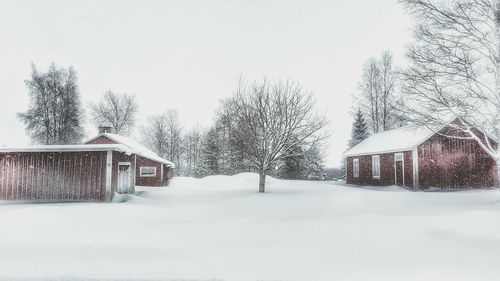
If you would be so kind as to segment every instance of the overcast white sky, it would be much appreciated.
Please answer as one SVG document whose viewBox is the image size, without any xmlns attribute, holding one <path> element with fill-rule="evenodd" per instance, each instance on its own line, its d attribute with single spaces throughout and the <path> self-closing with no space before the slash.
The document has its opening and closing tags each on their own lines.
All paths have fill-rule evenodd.
<svg viewBox="0 0 500 281">
<path fill-rule="evenodd" d="M 338 165 L 350 137 L 352 97 L 356 93 L 363 63 L 371 56 L 377 56 L 385 49 L 392 49 L 400 63 L 403 59 L 404 49 L 411 38 L 410 21 L 397 0 L 263 1 L 191 1 L 187 0 L 171 1 L 0 1 L 0 141 L 0 145 L 29 144 L 23 125 L 16 118 L 15 114 L 26 109 L 28 99 L 24 80 L 29 78 L 31 61 L 44 71 L 51 62 L 64 66 L 74 66 L 79 76 L 79 85 L 84 104 L 98 100 L 107 89 L 136 94 L 140 104 L 139 125 L 149 116 L 161 113 L 170 108 L 178 110 L 182 123 L 188 128 L 195 126 L 206 127 L 210 125 L 220 99 L 231 95 L 240 74 L 252 80 L 265 75 L 272 79 L 289 78 L 299 81 L 304 87 L 315 92 L 319 109 L 326 112 L 331 121 L 332 134 L 327 159 L 329 166 Z M 88 123 L 87 134 L 92 137 L 96 130 Z"/>
</svg>

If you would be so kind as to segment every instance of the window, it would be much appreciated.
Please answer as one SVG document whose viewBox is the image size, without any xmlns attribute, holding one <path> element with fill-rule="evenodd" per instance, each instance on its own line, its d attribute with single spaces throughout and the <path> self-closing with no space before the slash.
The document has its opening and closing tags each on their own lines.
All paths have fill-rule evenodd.
<svg viewBox="0 0 500 281">
<path fill-rule="evenodd" d="M 395 156 L 395 161 L 403 161 L 404 154 L 402 153 L 396 153 Z"/>
<path fill-rule="evenodd" d="M 372 158 L 372 174 L 373 178 L 380 179 L 380 156 L 378 155 L 373 155 Z"/>
<path fill-rule="evenodd" d="M 143 177 L 156 177 L 156 167 L 140 167 L 140 176 Z"/>
<path fill-rule="evenodd" d="M 356 178 L 360 177 L 359 176 L 359 159 L 355 158 L 357 159 L 353 159 L 353 176 Z"/>
</svg>

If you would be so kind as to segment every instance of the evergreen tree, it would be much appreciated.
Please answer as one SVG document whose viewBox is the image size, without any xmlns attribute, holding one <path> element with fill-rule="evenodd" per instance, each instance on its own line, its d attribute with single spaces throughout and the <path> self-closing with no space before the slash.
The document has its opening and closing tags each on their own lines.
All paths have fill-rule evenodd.
<svg viewBox="0 0 500 281">
<path fill-rule="evenodd" d="M 324 180 L 326 173 L 326 169 L 324 165 L 324 161 L 319 147 L 315 146 L 305 152 L 299 145 L 291 147 L 290 155 L 282 160 L 278 165 L 277 171 L 275 175 L 283 179 L 315 180 Z"/>
<path fill-rule="evenodd" d="M 365 120 L 362 112 L 359 108 L 355 115 L 355 119 L 353 123 L 353 126 L 351 135 L 351 139 L 349 142 L 349 147 L 352 147 L 358 144 L 369 136 L 368 131 L 368 126 Z"/>
<path fill-rule="evenodd" d="M 215 127 L 213 127 L 205 134 L 202 145 L 201 150 L 201 156 L 196 172 L 196 177 L 201 177 L 209 175 L 219 174 L 220 172 L 219 164 L 220 158 L 220 145 L 218 133 Z"/>
</svg>

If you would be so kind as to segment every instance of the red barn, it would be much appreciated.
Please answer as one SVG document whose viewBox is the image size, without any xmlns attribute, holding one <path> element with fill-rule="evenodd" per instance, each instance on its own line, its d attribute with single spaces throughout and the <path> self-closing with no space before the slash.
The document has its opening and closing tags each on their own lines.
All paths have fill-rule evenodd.
<svg viewBox="0 0 500 281">
<path fill-rule="evenodd" d="M 0 200 L 36 200 L 59 201 L 110 201 L 116 193 L 135 193 L 135 185 L 156 186 L 166 184 L 171 177 L 174 166 L 171 162 L 161 158 L 148 149 L 129 138 L 116 135 L 104 133 L 82 145 L 50 145 L 15 147 L 0 147 Z"/>
<path fill-rule="evenodd" d="M 408 127 L 390 130 L 373 135 L 344 153 L 348 184 L 363 185 L 378 185 L 382 186 L 397 185 L 415 189 L 427 189 L 432 188 L 453 189 L 486 188 L 497 186 L 498 182 L 497 169 L 495 160 L 485 152 L 475 140 L 462 138 L 452 138 L 447 136 L 458 136 L 462 135 L 450 126 L 445 126 L 432 130 L 423 125 L 419 127 Z"/>
<path fill-rule="evenodd" d="M 173 169 L 176 166 L 171 162 L 160 157 L 155 153 L 141 144 L 131 138 L 106 132 L 106 128 L 100 128 L 101 133 L 95 137 L 83 143 L 88 144 L 120 144 L 125 146 L 136 152 L 133 160 L 135 168 L 134 178 L 135 185 L 140 186 L 159 186 L 166 185 L 168 181 L 173 175 Z"/>
</svg>

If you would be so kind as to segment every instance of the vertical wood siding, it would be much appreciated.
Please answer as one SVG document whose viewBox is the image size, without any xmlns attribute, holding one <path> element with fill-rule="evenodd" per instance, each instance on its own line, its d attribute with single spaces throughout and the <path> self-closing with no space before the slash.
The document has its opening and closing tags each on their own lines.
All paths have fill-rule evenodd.
<svg viewBox="0 0 500 281">
<path fill-rule="evenodd" d="M 451 138 L 436 134 L 418 147 L 419 167 L 419 176 L 420 188 L 425 189 L 431 187 L 435 187 L 452 189 L 475 188 L 480 188 L 496 186 L 498 184 L 496 163 L 479 145 L 476 141 L 472 140 Z"/>
<path fill-rule="evenodd" d="M 65 152 L 61 153 L 53 152 L 41 152 L 37 153 L 0 153 L 0 200 L 78 200 L 105 201 L 106 152 Z"/>
<path fill-rule="evenodd" d="M 161 171 L 161 163 L 154 161 L 148 159 L 137 155 L 136 162 L 136 185 L 141 186 L 161 186 L 162 184 Z M 140 168 L 143 167 L 156 167 L 156 176 L 154 177 L 141 177 L 140 174 Z"/>
</svg>

